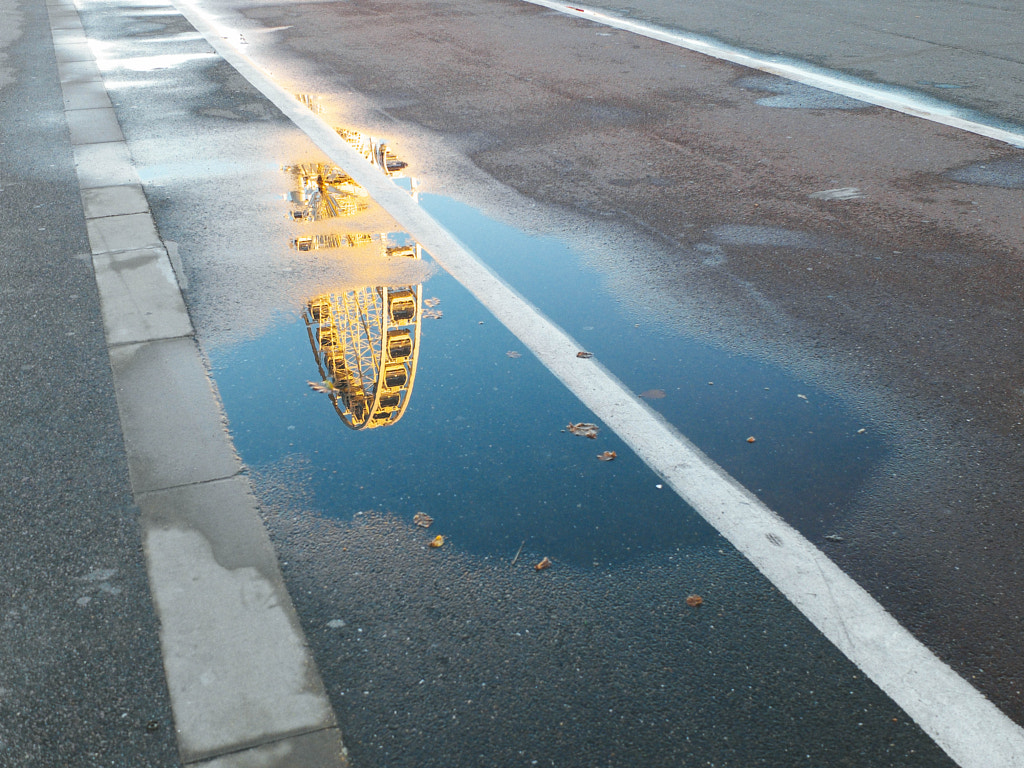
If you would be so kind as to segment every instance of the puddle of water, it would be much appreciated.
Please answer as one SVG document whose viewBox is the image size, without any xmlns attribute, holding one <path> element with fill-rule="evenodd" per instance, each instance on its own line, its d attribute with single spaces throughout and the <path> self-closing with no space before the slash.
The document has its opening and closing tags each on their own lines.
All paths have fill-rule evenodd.
<svg viewBox="0 0 1024 768">
<path fill-rule="evenodd" d="M 231 272 L 231 294 L 212 298 L 251 303 L 260 319 L 302 295 L 291 313 L 238 342 L 223 341 L 207 348 L 237 446 L 256 482 L 289 585 L 356 763 L 420 766 L 502 764 L 517 753 L 521 763 L 685 765 L 695 760 L 723 764 L 833 763 L 855 753 L 876 765 L 899 753 L 907 765 L 943 765 L 937 750 L 740 556 L 701 521 L 605 429 L 594 441 L 563 432 L 565 424 L 594 418 L 445 272 L 422 276 L 419 308 L 442 311 L 439 318 L 422 317 L 415 380 L 407 386 L 405 415 L 381 428 L 353 430 L 343 424 L 331 395 L 307 386 L 334 376 L 300 312 L 312 298 L 344 295 L 358 287 L 343 280 L 257 282 L 239 297 L 239 287 L 266 255 L 206 266 Z M 752 407 L 781 392 L 761 366 L 681 338 L 676 333 L 633 316 L 573 254 L 553 241 L 528 239 L 454 206 L 449 228 L 478 228 L 480 255 L 510 268 L 503 274 L 579 338 L 636 391 L 662 389 L 665 397 L 648 400 L 695 438 L 700 424 L 743 457 L 772 444 L 763 428 L 754 444 L 745 443 Z M 335 219 L 290 221 L 281 244 L 301 272 L 318 259 L 347 264 L 354 251 L 402 241 L 388 226 L 335 226 Z M 220 197 L 202 186 L 186 206 L 157 209 L 180 229 L 189 216 L 208 223 Z M 277 234 L 277 223 L 256 216 L 227 250 Z M 830 403 L 806 386 L 782 410 L 815 412 Z M 416 511 L 435 518 L 428 531 L 414 528 Z M 361 287 L 393 284 L 389 267 L 386 280 L 377 272 Z M 682 602 L 691 590 L 705 596 L 700 610 Z M 556 565 L 539 574 L 531 566 L 546 554 Z M 183 259 L 207 259 L 207 251 L 186 247 Z M 560 567 L 612 561 L 616 569 Z M 438 551 L 424 546 L 437 533 L 448 540 Z M 513 570 L 508 562 L 521 545 L 524 556 Z M 614 462 L 596 459 L 604 450 L 616 450 Z M 695 378 L 671 380 L 682 369 Z M 205 230 L 190 245 L 209 240 Z M 393 285 L 409 287 L 405 274 Z"/>
<path fill-rule="evenodd" d="M 283 322 L 262 338 L 210 354 L 213 368 L 241 456 L 260 473 L 295 464 L 299 456 L 309 457 L 302 483 L 311 511 L 348 520 L 357 512 L 386 511 L 410 522 L 418 511 L 434 518 L 432 529 L 466 552 L 510 555 L 525 541 L 558 561 L 590 566 L 682 544 L 707 543 L 718 535 L 669 490 L 607 429 L 591 440 L 564 431 L 568 423 L 595 419 L 576 399 L 446 273 L 437 273 L 424 287 L 424 296 L 440 298 L 441 319 L 424 319 L 414 385 L 408 389 L 402 421 L 381 429 L 354 431 L 343 428 L 328 395 L 312 391 L 306 382 L 321 376 L 303 323 Z M 600 461 L 596 456 L 607 449 L 617 452 L 615 461 Z"/>
<path fill-rule="evenodd" d="M 388 511 L 408 520 L 423 511 L 469 552 L 507 554 L 527 539 L 559 559 L 583 565 L 607 562 L 688 542 L 707 543 L 717 536 L 607 429 L 593 441 L 564 431 L 569 422 L 592 422 L 595 418 L 451 277 L 440 271 L 423 285 L 393 287 L 415 297 L 417 324 L 348 333 L 367 348 L 377 344 L 377 361 L 364 362 L 355 398 L 330 388 L 351 386 L 359 362 L 344 364 L 345 376 L 333 376 L 333 347 L 320 345 L 326 326 L 312 316 L 314 302 L 342 305 L 387 300 L 386 289 L 327 286 L 309 302 L 304 319 L 282 320 L 261 338 L 209 353 L 241 454 L 256 469 L 292 464 L 302 454 L 311 462 L 302 483 L 316 512 L 344 518 L 365 510 Z M 839 525 L 859 487 L 887 451 L 883 439 L 826 392 L 798 381 L 782 369 L 680 335 L 614 298 L 601 278 L 561 241 L 525 235 L 447 197 L 423 193 L 420 203 L 516 288 L 735 477 L 809 537 L 821 539 Z M 359 196 L 312 173 L 295 220 L 353 218 Z M 809 247 L 821 245 L 801 233 L 722 226 L 712 234 L 720 245 Z M 380 400 L 386 366 L 381 361 L 381 340 L 401 331 L 409 335 L 414 356 L 403 360 L 403 382 Z M 296 238 L 291 246 L 342 259 L 353 249 L 352 238 L 401 238 L 390 236 L 320 234 Z M 348 313 L 366 326 L 378 326 L 387 311 L 380 306 Z M 327 392 L 312 392 L 309 382 L 328 386 Z M 388 427 L 367 435 L 366 423 Z M 614 461 L 598 460 L 607 450 L 616 452 Z"/>
<path fill-rule="evenodd" d="M 312 298 L 304 321 L 283 320 L 260 338 L 211 350 L 211 362 L 240 452 L 273 511 L 269 524 L 284 542 L 313 646 L 332 662 L 322 667 L 354 754 L 427 765 L 479 761 L 525 746 L 487 718 L 493 710 L 531 739 L 523 755 L 569 764 L 584 750 L 595 760 L 611 746 L 649 764 L 674 764 L 691 756 L 753 760 L 769 742 L 771 754 L 845 754 L 860 747 L 862 722 L 892 726 L 906 717 L 799 618 L 770 586 L 606 428 L 592 440 L 567 431 L 567 423 L 596 420 L 527 350 L 448 274 L 438 269 L 415 288 L 420 327 L 415 339 L 416 375 L 403 392 L 403 414 L 373 429 L 347 429 L 337 394 L 310 390 L 307 379 L 338 380 L 314 334 Z M 855 432 L 853 417 L 825 394 L 765 365 L 681 336 L 617 303 L 597 275 L 560 241 L 523 235 L 447 198 L 422 194 L 422 204 L 646 399 L 752 487 L 799 516 L 817 504 L 840 503 L 883 446 L 876 437 Z M 912 725 L 883 741 L 924 765 L 943 762 Z M 787 233 L 732 232 L 741 245 Z M 320 245 L 336 259 L 345 248 L 337 234 Z M 378 314 L 389 312 L 385 288 L 361 289 L 381 302 Z M 744 650 L 750 637 L 759 637 L 756 665 Z M 697 589 L 705 607 L 688 607 L 686 591 Z M 553 561 L 551 575 L 533 572 L 543 556 Z M 433 519 L 427 531 L 414 525 L 422 512 Z M 425 546 L 437 534 L 446 539 L 439 551 Z M 756 478 L 787 481 L 758 489 Z M 405 724 L 381 733 L 380 722 Z M 854 699 L 818 693 L 835 689 Z M 820 745 L 810 734 L 828 730 Z"/>
<path fill-rule="evenodd" d="M 510 555 L 525 543 L 557 561 L 592 566 L 676 546 L 718 541 L 718 534 L 672 492 L 608 429 L 591 439 L 571 434 L 566 425 L 596 418 L 455 280 L 441 270 L 420 269 L 420 283 L 386 284 L 411 272 L 398 268 L 431 261 L 405 233 L 368 234 L 362 224 L 380 220 L 378 212 L 348 175 L 331 165 L 306 163 L 285 167 L 293 189 L 286 197 L 296 234 L 290 243 L 294 252 L 346 265 L 338 279 L 307 298 L 302 319 L 282 319 L 260 338 L 208 351 L 237 446 L 246 463 L 263 475 L 294 473 L 288 484 L 303 491 L 310 512 L 346 520 L 362 512 L 383 511 L 411 523 L 418 512 L 434 519 L 433 529 L 462 551 L 483 555 Z M 347 138 L 393 176 L 405 166 L 379 143 L 354 135 Z M 381 263 L 381 270 L 366 269 L 365 261 Z"/>
<path fill-rule="evenodd" d="M 1024 156 L 1020 156 L 972 164 L 963 168 L 955 169 L 944 174 L 947 178 L 958 182 L 986 186 L 991 186 L 1012 189 L 1024 189 Z"/>
<path fill-rule="evenodd" d="M 742 77 L 733 83 L 738 87 L 750 90 L 769 92 L 778 95 L 760 98 L 755 101 L 758 105 L 776 108 L 793 109 L 821 109 L 854 110 L 869 108 L 871 104 L 800 83 L 769 75 Z"/>
<path fill-rule="evenodd" d="M 534 237 L 488 219 L 479 212 L 448 198 L 424 193 L 420 203 L 514 287 L 571 334 L 638 395 L 652 389 L 664 391 L 665 397 L 647 401 L 707 454 L 809 538 L 820 538 L 840 523 L 860 485 L 886 456 L 889 448 L 875 427 L 820 388 L 803 383 L 781 368 L 683 336 L 641 312 L 646 300 L 641 294 L 628 303 L 613 297 L 606 279 L 583 264 L 579 256 L 557 239 Z M 720 244 L 820 247 L 818 240 L 802 233 L 754 227 L 722 227 L 713 234 Z"/>
<path fill-rule="evenodd" d="M 743 225 L 722 225 L 713 228 L 710 233 L 715 243 L 722 245 L 747 246 L 761 246 L 794 249 L 822 249 L 827 245 L 821 238 L 801 232 L 778 227 Z"/>
</svg>

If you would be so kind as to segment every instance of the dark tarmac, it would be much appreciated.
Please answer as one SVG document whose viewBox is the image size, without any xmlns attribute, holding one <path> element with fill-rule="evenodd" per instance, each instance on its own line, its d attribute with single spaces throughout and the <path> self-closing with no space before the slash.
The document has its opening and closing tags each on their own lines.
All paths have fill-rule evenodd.
<svg viewBox="0 0 1024 768">
<path fill-rule="evenodd" d="M 434 187 L 537 234 L 557 231 L 603 267 L 623 300 L 641 301 L 667 324 L 796 371 L 886 423 L 899 440 L 895 455 L 842 510 L 841 544 L 827 553 L 915 634 L 1018 723 L 1024 723 L 1019 656 L 1024 599 L 1019 498 L 1024 497 L 1024 350 L 1021 149 L 791 86 L 783 81 L 515 2 L 376 3 L 239 7 L 256 26 L 291 27 L 259 39 L 305 91 L 324 94 L 327 111 L 394 138 L 427 188 Z M 520 735 L 495 723 L 526 723 L 538 737 L 522 764 L 572 763 L 595 724 L 620 740 L 619 754 L 585 753 L 589 762 L 666 764 L 718 755 L 725 764 L 779 764 L 833 726 L 800 682 L 812 674 L 841 686 L 851 675 L 845 658 L 806 639 L 782 602 L 736 554 L 677 552 L 678 561 L 640 560 L 601 589 L 568 570 L 555 582 L 512 582 L 505 562 L 481 563 L 447 550 L 428 565 L 418 532 L 376 513 L 349 525 L 296 515 L 306 502 L 258 471 L 252 476 L 313 650 L 324 658 L 345 647 L 324 680 L 359 764 L 383 764 L 427 747 L 436 765 L 489 765 L 466 751 L 452 761 L 444 741 L 492 733 L 480 755 L 509 754 Z M 0 517 L 5 584 L 0 599 L 0 765 L 179 765 L 106 347 L 45 7 L 0 0 L 5 19 L 21 18 L 22 35 L 0 49 L 0 288 L 4 343 L 0 366 Z M 666 685 L 694 694 L 723 685 L 714 668 L 668 669 L 663 661 L 704 651 L 729 664 L 751 634 L 764 633 L 779 687 L 801 692 L 784 702 L 755 675 L 679 729 L 643 721 L 652 711 L 671 722 L 674 702 L 634 711 L 633 692 Z M 885 738 L 866 746 L 856 738 L 856 717 L 825 740 L 846 748 L 854 765 L 940 765 L 947 759 L 930 744 L 915 755 L 920 734 L 884 696 L 867 684 L 852 709 Z M 217 123 L 216 140 L 231 145 L 236 125 L 264 150 L 288 131 L 278 115 L 223 65 L 210 68 L 200 116 Z M 210 263 L 207 275 L 186 252 L 190 308 L 202 339 L 226 344 L 238 328 L 216 303 L 245 261 Z M 204 225 L 183 223 L 190 200 L 174 200 L 159 167 L 146 181 L 162 235 L 197 243 Z M 679 615 L 670 585 L 698 576 L 714 596 L 743 586 L 751 604 Z M 586 676 L 622 682 L 579 711 L 570 694 Z M 413 726 L 375 693 L 433 686 L 430 696 L 409 695 Z M 747 720 L 779 729 L 778 743 L 741 742 Z M 254 273 L 241 304 L 281 277 L 275 267 Z M 247 225 L 241 216 L 212 250 L 231 253 Z M 125 120 L 127 137 L 147 151 L 139 116 Z M 608 241 L 630 247 L 619 263 L 601 262 Z M 560 606 L 572 604 L 583 621 L 568 628 L 557 620 Z M 350 548 L 352 569 L 332 570 L 329 555 Z M 275 309 L 250 304 L 257 324 L 271 325 Z M 569 648 L 559 677 L 546 678 L 551 658 Z M 473 614 L 494 619 L 487 628 L 463 628 Z M 114 104 L 123 111 L 136 99 L 126 87 Z M 490 648 L 488 657 L 467 652 L 472 639 Z M 338 597 L 361 596 L 338 615 Z M 505 653 L 505 668 L 480 662 Z M 422 715 L 438 699 L 451 707 Z M 185 123 L 170 115 L 168 136 Z"/>
<path fill-rule="evenodd" d="M 132 495 L 90 253 L 46 8 L 42 2 L 2 8 L 5 30 L 20 29 L 21 34 L 5 48 L 8 83 L 0 76 L 0 293 L 0 324 L 4 328 L 0 372 L 0 560 L 3 564 L 0 598 L 0 765 L 11 768 L 30 766 L 179 766 L 177 749 Z"/>
<path fill-rule="evenodd" d="M 541 8 L 505 2 L 434 4 L 359 2 L 322 6 L 236 6 L 254 26 L 281 30 L 255 37 L 277 69 L 302 75 L 301 89 L 319 95 L 334 119 L 388 135 L 422 180 L 524 229 L 552 232 L 597 253 L 601 242 L 644 243 L 606 268 L 625 302 L 638 297 L 668 323 L 790 366 L 873 414 L 900 435 L 897 458 L 864 487 L 841 531 L 845 544 L 829 555 L 942 657 L 1021 723 L 1024 719 L 1019 685 L 1020 616 L 1024 614 L 1024 572 L 1020 567 L 1024 420 L 1023 199 L 1005 171 L 999 187 L 964 169 L 1019 167 L 1021 149 L 876 107 L 811 101 L 796 109 L 760 102 L 786 85 L 781 80 Z M 862 198 L 820 199 L 820 192 L 853 187 Z M 545 222 L 526 200 L 548 205 Z M 520 194 L 501 196 L 491 178 Z"/>
</svg>

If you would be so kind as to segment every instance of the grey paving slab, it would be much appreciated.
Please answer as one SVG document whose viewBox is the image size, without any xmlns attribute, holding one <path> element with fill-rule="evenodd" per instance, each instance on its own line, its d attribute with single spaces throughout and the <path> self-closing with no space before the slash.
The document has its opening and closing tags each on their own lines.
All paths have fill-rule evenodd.
<svg viewBox="0 0 1024 768">
<path fill-rule="evenodd" d="M 256 765 L 262 768 L 292 768 L 297 765 L 306 768 L 335 768 L 348 765 L 347 755 L 341 740 L 341 733 L 336 729 L 332 728 L 295 737 L 200 763 L 193 764 L 194 768 L 251 768 Z"/>
<path fill-rule="evenodd" d="M 123 136 L 115 112 L 111 107 L 106 108 L 73 110 L 66 112 L 66 117 L 69 128 L 72 144 L 77 145 L 123 141 Z"/>
<path fill-rule="evenodd" d="M 58 30 L 76 30 L 80 32 L 84 32 L 84 29 L 77 12 L 58 9 L 50 9 L 50 21 L 51 31 Z"/>
<path fill-rule="evenodd" d="M 76 29 L 61 29 L 53 30 L 52 35 L 54 44 L 59 45 L 78 45 L 87 44 L 87 39 L 83 30 L 75 28 Z"/>
<path fill-rule="evenodd" d="M 102 80 L 102 75 L 95 61 L 94 60 L 84 61 L 66 62 L 58 64 L 58 73 L 61 84 L 98 81 Z"/>
<path fill-rule="evenodd" d="M 148 201 L 140 184 L 128 184 L 109 187 L 95 188 L 82 190 L 81 195 L 86 218 L 89 219 L 138 213 L 144 213 L 149 211 Z"/>
<path fill-rule="evenodd" d="M 175 339 L 112 347 L 110 353 L 119 411 L 129 459 L 129 471 L 133 488 L 138 493 L 229 477 L 237 473 L 240 465 L 226 430 L 224 417 L 193 338 Z"/>
<path fill-rule="evenodd" d="M 95 59 L 91 49 L 87 43 L 80 43 L 78 44 L 55 44 L 55 49 L 57 61 L 61 63 L 65 62 L 88 61 Z M 59 20 L 63 24 L 62 29 L 73 29 L 80 28 L 75 26 L 73 20 L 68 16 Z"/>
<path fill-rule="evenodd" d="M 185 763 L 218 756 L 335 726 L 335 721 L 278 568 L 276 556 L 261 521 L 246 478 L 239 477 L 138 496 L 145 548 L 154 600 L 161 622 L 161 642 L 181 754 Z M 264 757 L 300 754 L 299 743 L 266 748 Z M 264 763 L 234 755 L 226 765 L 308 765 L 304 762 Z M 320 739 L 300 745 L 320 749 Z"/>
<path fill-rule="evenodd" d="M 193 329 L 169 259 L 163 249 L 146 249 L 110 254 L 98 254 L 93 257 L 95 275 L 100 294 L 102 314 L 109 344 L 124 344 L 190 335 Z"/>
<path fill-rule="evenodd" d="M 99 80 L 79 81 L 65 83 L 62 87 L 65 110 L 111 109 L 112 105 L 103 82 Z"/>
<path fill-rule="evenodd" d="M 134 213 L 124 215 L 90 219 L 86 222 L 92 253 L 97 254 L 146 248 L 162 248 L 162 244 L 151 216 L 147 213 Z"/>
<path fill-rule="evenodd" d="M 131 163 L 127 147 L 123 141 L 98 144 L 82 144 L 74 147 L 74 156 L 80 188 L 85 189 L 139 183 L 138 177 Z"/>
</svg>

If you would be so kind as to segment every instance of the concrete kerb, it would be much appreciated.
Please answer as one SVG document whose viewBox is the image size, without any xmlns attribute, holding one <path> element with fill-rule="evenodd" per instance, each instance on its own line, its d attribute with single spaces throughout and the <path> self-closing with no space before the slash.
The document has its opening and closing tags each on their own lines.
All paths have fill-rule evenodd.
<svg viewBox="0 0 1024 768">
<path fill-rule="evenodd" d="M 271 545 L 227 430 L 219 399 L 206 370 L 168 253 L 160 238 L 75 6 L 63 0 L 47 4 L 95 271 L 133 491 L 142 514 L 140 521 L 153 599 L 161 625 L 160 640 L 182 761 L 211 768 L 303 765 L 312 768 L 333 768 L 348 765 L 340 733 L 284 583 Z"/>
</svg>

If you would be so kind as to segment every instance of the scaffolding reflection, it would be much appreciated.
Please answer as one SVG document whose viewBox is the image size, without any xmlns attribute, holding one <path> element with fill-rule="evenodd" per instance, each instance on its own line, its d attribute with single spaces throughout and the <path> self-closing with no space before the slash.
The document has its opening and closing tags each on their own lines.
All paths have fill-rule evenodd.
<svg viewBox="0 0 1024 768">
<path fill-rule="evenodd" d="M 368 208 L 368 194 L 346 173 L 335 165 L 322 163 L 307 163 L 285 167 L 295 180 L 295 186 L 287 198 L 297 206 L 290 212 L 293 219 L 299 221 L 318 221 L 335 218 L 352 216 Z"/>
<path fill-rule="evenodd" d="M 385 141 L 366 135 L 354 130 L 342 128 L 335 128 L 336 132 L 361 154 L 375 166 L 384 171 L 390 177 L 400 176 L 401 171 L 409 165 L 392 154 Z"/>
<path fill-rule="evenodd" d="M 354 430 L 374 428 L 395 424 L 405 413 L 414 384 L 419 349 L 422 289 L 420 285 L 392 287 L 378 286 L 318 295 L 307 303 L 304 317 L 310 342 L 323 381 L 331 384 L 329 397 L 343 422 Z M 381 236 L 382 255 L 420 259 L 421 251 L 418 245 L 401 246 L 388 244 L 387 236 Z"/>
</svg>

